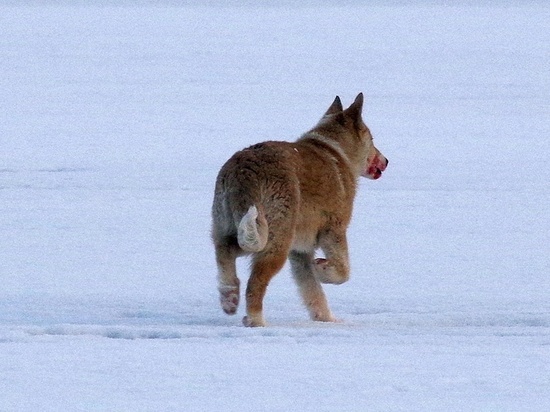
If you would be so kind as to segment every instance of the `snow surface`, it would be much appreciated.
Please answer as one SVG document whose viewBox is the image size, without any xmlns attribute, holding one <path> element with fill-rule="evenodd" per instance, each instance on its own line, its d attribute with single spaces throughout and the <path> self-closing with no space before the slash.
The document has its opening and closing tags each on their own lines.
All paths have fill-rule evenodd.
<svg viewBox="0 0 550 412">
<path fill-rule="evenodd" d="M 0 411 L 550 411 L 550 46 L 550 7 L 544 2 L 334 2 L 126 2 L 77 3 L 3 2 L 0 11 Z M 379 147 L 391 161 L 386 174 L 376 182 L 362 180 L 349 233 L 353 277 L 346 285 L 325 287 L 332 309 L 343 323 L 323 324 L 308 321 L 286 267 L 269 287 L 264 311 L 270 327 L 250 330 L 241 326 L 242 308 L 235 318 L 223 315 L 217 301 L 215 263 L 209 238 L 210 212 L 214 180 L 220 166 L 235 150 L 265 139 L 293 140 L 313 125 L 338 93 L 348 105 L 359 91 L 366 93 L 365 116 Z M 246 280 L 247 262 L 239 262 L 241 279 Z"/>
</svg>

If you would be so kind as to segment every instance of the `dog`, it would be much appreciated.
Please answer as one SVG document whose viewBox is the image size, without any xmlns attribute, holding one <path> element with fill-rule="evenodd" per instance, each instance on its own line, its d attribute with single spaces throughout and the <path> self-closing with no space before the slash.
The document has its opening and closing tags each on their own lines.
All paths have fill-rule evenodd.
<svg viewBox="0 0 550 412">
<path fill-rule="evenodd" d="M 362 119 L 363 96 L 361 92 L 345 111 L 338 95 L 317 125 L 294 142 L 268 141 L 251 146 L 234 154 L 222 167 L 217 177 L 212 209 L 212 235 L 218 271 L 218 290 L 223 311 L 231 315 L 236 313 L 240 297 L 240 282 L 236 272 L 236 258 L 245 255 L 252 255 L 251 272 L 246 289 L 246 315 L 243 319 L 243 325 L 251 327 L 265 326 L 263 302 L 268 284 L 274 275 L 281 270 L 288 257 L 292 273 L 311 319 L 315 321 L 332 322 L 336 321 L 329 307 L 321 284 L 340 284 L 348 281 L 350 272 L 346 234 L 350 219 L 359 176 L 378 180 L 389 162 L 374 145 L 371 133 Z M 315 258 L 316 249 L 321 249 L 325 258 Z"/>
</svg>

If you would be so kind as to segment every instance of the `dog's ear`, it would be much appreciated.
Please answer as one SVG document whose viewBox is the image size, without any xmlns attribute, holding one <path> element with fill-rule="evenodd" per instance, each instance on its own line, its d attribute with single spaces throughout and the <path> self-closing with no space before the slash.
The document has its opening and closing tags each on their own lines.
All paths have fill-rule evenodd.
<svg viewBox="0 0 550 412">
<path fill-rule="evenodd" d="M 354 124 L 361 120 L 361 116 L 363 104 L 363 93 L 359 93 L 356 98 L 355 100 L 344 112 L 346 118 L 351 118 L 354 123 Z"/>
<path fill-rule="evenodd" d="M 335 99 L 324 115 L 325 116 L 341 112 L 343 111 L 343 107 L 340 99 L 339 96 L 336 96 Z"/>
<path fill-rule="evenodd" d="M 363 93 L 359 93 L 356 98 L 354 102 L 351 104 L 349 108 L 345 110 L 346 113 L 350 115 L 357 114 L 361 115 L 363 104 L 364 99 L 363 97 Z"/>
</svg>

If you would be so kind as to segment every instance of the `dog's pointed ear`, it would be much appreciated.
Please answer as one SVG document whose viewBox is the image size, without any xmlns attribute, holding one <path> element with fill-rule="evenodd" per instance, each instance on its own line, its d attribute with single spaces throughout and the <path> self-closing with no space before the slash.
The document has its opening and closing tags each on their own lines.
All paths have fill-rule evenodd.
<svg viewBox="0 0 550 412">
<path fill-rule="evenodd" d="M 363 93 L 359 93 L 356 98 L 355 100 L 346 111 L 346 113 L 352 114 L 353 113 L 361 114 L 364 100 Z"/>
<path fill-rule="evenodd" d="M 354 102 L 344 111 L 345 116 L 352 119 L 354 123 L 360 120 L 361 118 L 362 111 L 364 98 L 363 97 L 363 93 L 359 93 L 356 98 Z"/>
<path fill-rule="evenodd" d="M 343 111 L 343 107 L 340 99 L 339 96 L 336 96 L 335 99 L 324 115 L 325 116 L 341 112 Z"/>
</svg>

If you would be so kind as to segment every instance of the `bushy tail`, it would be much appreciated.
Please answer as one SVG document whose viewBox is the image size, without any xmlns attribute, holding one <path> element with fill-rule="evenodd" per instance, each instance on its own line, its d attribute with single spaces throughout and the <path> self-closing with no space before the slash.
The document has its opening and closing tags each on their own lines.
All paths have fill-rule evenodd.
<svg viewBox="0 0 550 412">
<path fill-rule="evenodd" d="M 258 252 L 264 249 L 267 243 L 268 233 L 268 226 L 264 214 L 258 214 L 258 210 L 254 204 L 248 210 L 246 214 L 242 218 L 238 226 L 238 242 L 240 247 L 246 252 Z"/>
</svg>

